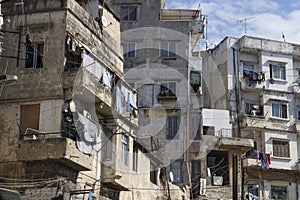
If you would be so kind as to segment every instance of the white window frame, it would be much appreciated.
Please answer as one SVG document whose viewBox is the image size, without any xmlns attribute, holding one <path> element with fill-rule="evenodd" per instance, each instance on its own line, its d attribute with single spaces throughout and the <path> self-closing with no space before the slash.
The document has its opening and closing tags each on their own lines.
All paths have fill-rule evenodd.
<svg viewBox="0 0 300 200">
<path fill-rule="evenodd" d="M 137 56 L 136 51 L 136 43 L 134 42 L 124 42 L 123 44 L 122 42 L 124 57 L 127 58 L 135 58 Z M 133 52 L 133 55 L 131 55 L 131 52 Z"/>
<path fill-rule="evenodd" d="M 159 53 L 160 57 L 165 58 L 176 58 L 178 47 L 178 46 L 177 42 L 173 41 L 161 41 L 160 44 L 160 49 Z M 175 45 L 175 50 L 170 49 L 173 44 Z M 166 53 L 167 51 L 167 55 L 163 55 L 165 51 Z M 162 45 L 166 45 L 166 49 L 164 46 Z"/>
<path fill-rule="evenodd" d="M 281 80 L 286 80 L 286 65 L 282 64 L 270 64 L 270 78 Z"/>
<path fill-rule="evenodd" d="M 288 104 L 287 103 L 277 102 L 272 102 L 271 104 L 272 114 L 271 114 L 273 118 L 284 119 L 289 119 L 288 106 Z M 275 105 L 278 105 L 278 117 L 277 115 L 273 115 L 276 114 L 274 108 Z M 283 106 L 287 107 L 286 108 L 286 117 L 282 117 L 285 115 L 281 112 L 283 112 Z"/>
<path fill-rule="evenodd" d="M 126 165 L 128 165 L 128 160 L 129 144 L 129 137 L 123 134 L 121 137 L 121 162 Z"/>
<path fill-rule="evenodd" d="M 169 97 L 176 97 L 177 86 L 177 82 L 175 81 L 171 81 L 167 82 L 162 82 L 158 85 L 160 85 L 159 92 L 159 96 L 165 96 L 163 95 L 161 94 L 162 90 L 163 92 L 162 87 L 164 87 L 168 89 L 168 94 L 166 96 Z M 171 89 L 170 84 L 175 84 L 175 87 L 173 88 L 172 87 Z M 170 91 L 174 94 L 175 95 L 173 95 L 169 93 Z M 173 89 L 174 89 L 174 91 L 172 90 Z"/>
</svg>

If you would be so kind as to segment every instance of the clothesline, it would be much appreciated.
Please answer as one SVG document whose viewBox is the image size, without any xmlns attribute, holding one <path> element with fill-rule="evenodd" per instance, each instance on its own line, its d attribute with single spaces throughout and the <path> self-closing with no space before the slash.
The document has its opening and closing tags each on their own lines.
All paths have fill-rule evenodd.
<svg viewBox="0 0 300 200">
<path fill-rule="evenodd" d="M 245 153 L 244 158 L 254 158 L 258 161 L 259 159 L 261 162 L 261 168 L 266 169 L 270 168 L 271 162 L 271 161 L 270 157 L 271 153 L 263 153 L 258 151 L 254 149 L 251 150 Z"/>
</svg>

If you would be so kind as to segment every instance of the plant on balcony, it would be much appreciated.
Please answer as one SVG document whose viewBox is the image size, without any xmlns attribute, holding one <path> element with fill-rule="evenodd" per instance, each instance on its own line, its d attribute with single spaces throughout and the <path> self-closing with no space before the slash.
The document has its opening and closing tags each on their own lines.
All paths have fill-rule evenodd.
<svg viewBox="0 0 300 200">
<path fill-rule="evenodd" d="M 166 89 L 161 91 L 160 91 L 159 95 L 162 96 L 168 96 L 169 92 L 168 89 Z"/>
</svg>

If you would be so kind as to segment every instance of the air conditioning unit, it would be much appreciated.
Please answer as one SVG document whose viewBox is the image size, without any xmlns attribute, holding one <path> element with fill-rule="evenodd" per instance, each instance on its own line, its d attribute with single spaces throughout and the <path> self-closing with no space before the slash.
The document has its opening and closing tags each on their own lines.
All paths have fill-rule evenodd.
<svg viewBox="0 0 300 200">
<path fill-rule="evenodd" d="M 83 109 L 83 114 L 86 118 L 91 119 L 91 115 L 88 111 L 84 110 Z"/>
<path fill-rule="evenodd" d="M 200 195 L 205 195 L 206 193 L 206 179 L 202 178 L 200 178 Z"/>
</svg>

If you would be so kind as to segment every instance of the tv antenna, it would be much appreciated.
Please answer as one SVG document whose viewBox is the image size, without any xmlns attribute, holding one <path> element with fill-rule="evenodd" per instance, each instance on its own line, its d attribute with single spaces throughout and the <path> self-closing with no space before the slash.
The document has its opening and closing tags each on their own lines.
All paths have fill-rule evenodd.
<svg viewBox="0 0 300 200">
<path fill-rule="evenodd" d="M 244 22 L 244 24 L 245 36 L 247 33 L 247 21 L 257 18 L 255 17 L 252 17 L 243 19 L 237 21 L 237 23 L 241 23 Z"/>
</svg>

